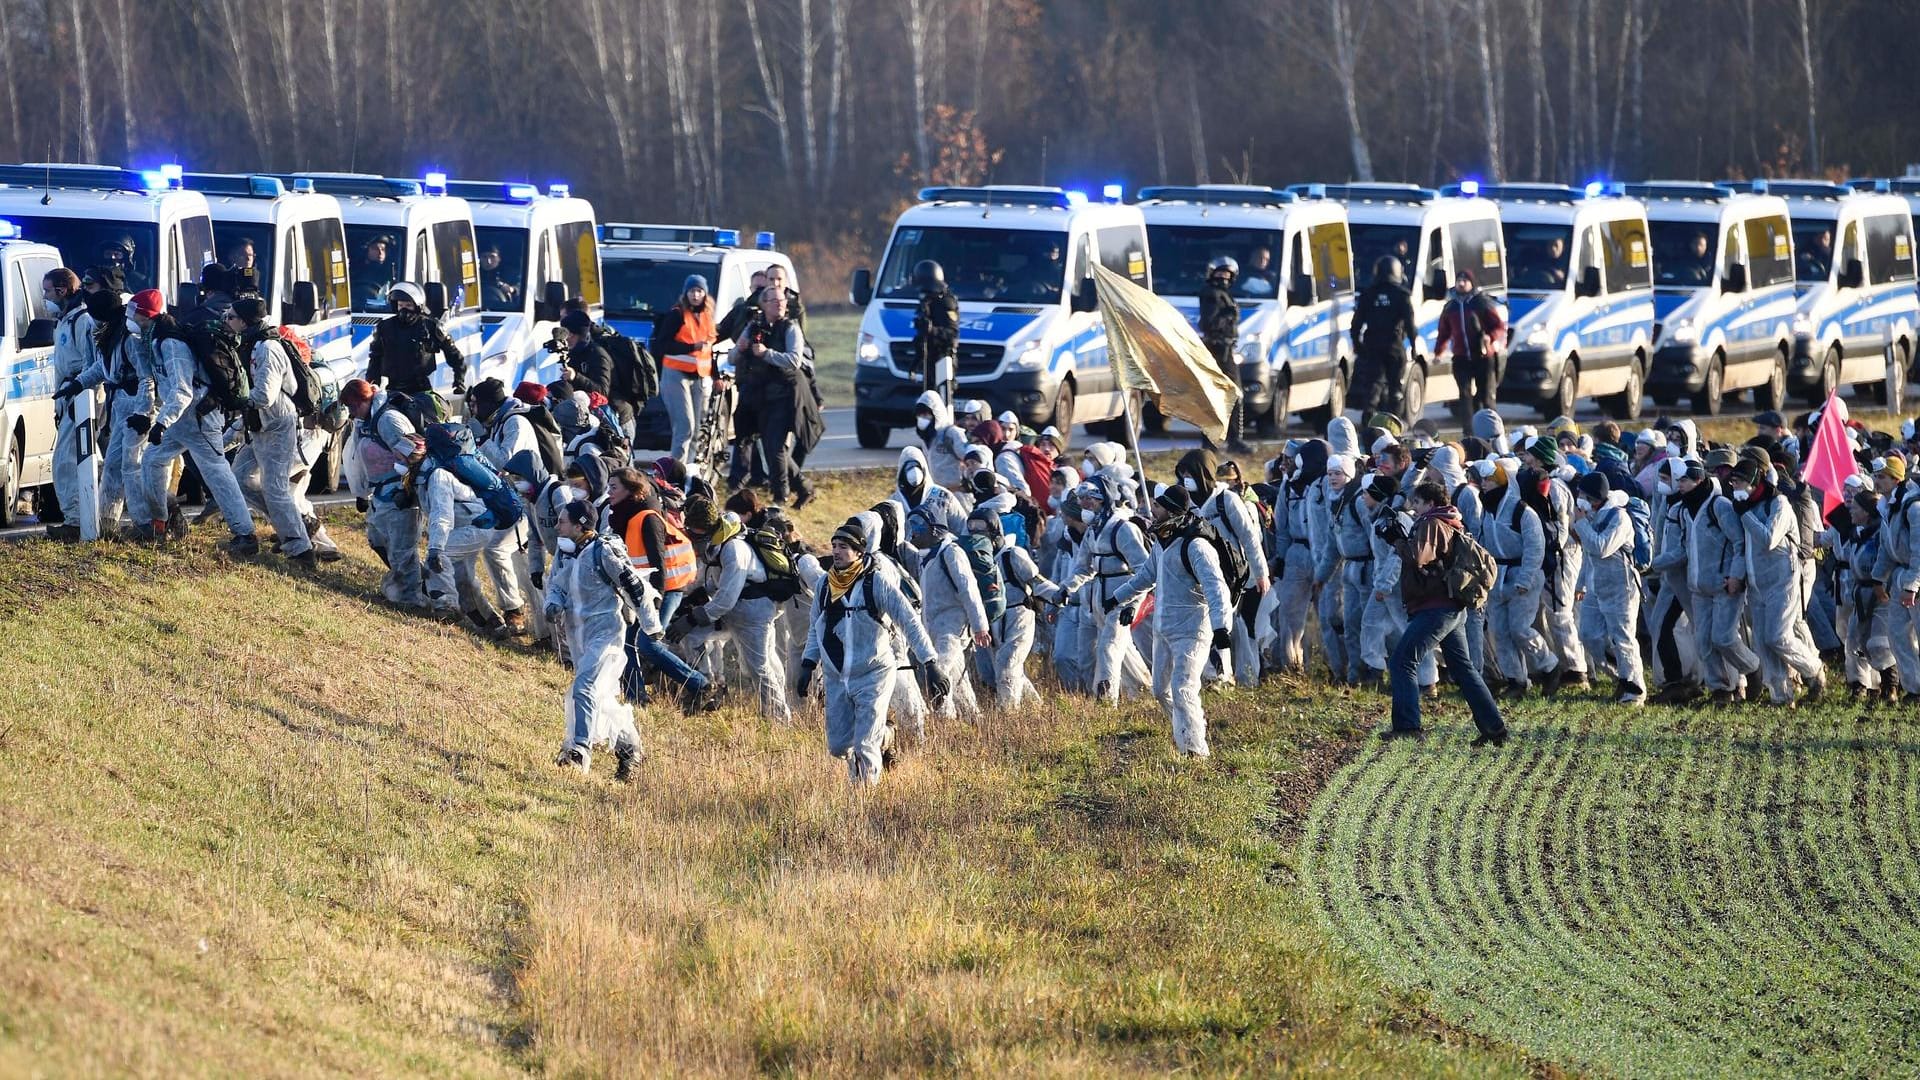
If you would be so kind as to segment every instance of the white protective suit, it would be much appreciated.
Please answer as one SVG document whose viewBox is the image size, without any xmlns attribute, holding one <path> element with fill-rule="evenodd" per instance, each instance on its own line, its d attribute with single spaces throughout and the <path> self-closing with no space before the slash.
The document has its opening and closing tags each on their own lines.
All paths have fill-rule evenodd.
<svg viewBox="0 0 1920 1080">
<path fill-rule="evenodd" d="M 545 606 L 549 620 L 564 629 L 575 669 L 567 707 L 567 737 L 564 745 L 588 754 L 593 746 L 611 744 L 618 750 L 638 751 L 640 745 L 631 707 L 620 697 L 621 676 L 625 667 L 624 637 L 629 610 L 637 610 L 644 602 L 644 584 L 632 569 L 625 548 L 617 538 L 599 533 L 571 553 L 558 552 L 547 585 Z"/>
<path fill-rule="evenodd" d="M 82 427 L 93 422 L 80 420 L 77 415 L 78 397 L 70 397 L 56 403 L 56 441 L 53 460 L 54 483 L 65 523 L 70 526 L 81 527 L 82 463 L 80 459 Z M 80 374 L 97 361 L 94 340 L 96 324 L 83 305 L 78 304 L 60 316 L 56 324 L 53 359 L 56 382 L 62 385 L 79 380 Z M 98 469 L 98 452 L 84 467 Z"/>
<path fill-rule="evenodd" d="M 1548 479 L 1547 498 L 1553 510 L 1549 520 L 1542 520 L 1543 534 L 1548 551 L 1546 593 L 1543 599 L 1543 617 L 1548 643 L 1555 650 L 1559 666 L 1570 677 L 1579 677 L 1588 670 L 1585 653 L 1580 641 L 1576 599 L 1581 573 L 1581 549 L 1571 530 L 1573 499 L 1567 480 L 1559 474 Z M 1571 470 L 1562 467 L 1561 471 L 1571 476 Z"/>
<path fill-rule="evenodd" d="M 1206 758 L 1210 753 L 1201 696 L 1201 676 L 1211 650 L 1214 632 L 1228 629 L 1234 615 L 1217 554 L 1211 543 L 1189 533 L 1166 540 L 1116 591 L 1123 603 L 1135 603 L 1151 588 L 1154 592 L 1153 692 L 1170 719 L 1175 747 L 1181 753 Z"/>
<path fill-rule="evenodd" d="M 1275 658 L 1282 670 L 1302 671 L 1305 663 L 1305 634 L 1312 598 L 1315 564 L 1309 516 L 1314 494 L 1324 473 L 1325 450 L 1324 445 L 1302 450 L 1296 473 L 1278 486 L 1274 511 L 1272 555 L 1279 569 L 1270 600 L 1275 612 L 1276 639 Z M 1306 463 L 1309 453 L 1313 463 Z"/>
<path fill-rule="evenodd" d="M 739 648 L 742 673 L 758 695 L 762 716 L 784 725 L 792 723 L 787 696 L 787 674 L 775 642 L 776 602 L 766 595 L 767 570 L 742 531 L 737 529 L 708 548 L 703 561 L 711 599 L 701 610 L 706 618 Z M 718 671 L 707 671 L 710 677 L 721 677 Z"/>
<path fill-rule="evenodd" d="M 481 557 L 504 610 L 509 613 L 521 609 L 522 605 L 507 602 L 510 595 L 524 596 L 530 594 L 532 565 L 528 556 L 533 528 L 530 522 L 533 507 L 524 497 L 521 502 L 528 515 L 515 529 L 514 543 L 491 546 L 482 552 Z M 489 417 L 477 440 L 478 454 L 502 472 L 515 455 L 524 451 L 539 457 L 538 443 L 524 403 L 510 397 Z M 544 617 L 539 604 L 530 614 L 528 630 L 535 641 L 545 636 Z"/>
<path fill-rule="evenodd" d="M 250 505 L 269 518 L 280 541 L 282 554 L 291 557 L 306 553 L 313 547 L 291 484 L 299 451 L 300 421 L 292 396 L 296 388 L 287 349 L 271 327 L 247 332 L 255 341 L 250 354 L 251 404 L 260 421 L 261 430 L 249 433 L 247 444 L 235 458 L 234 470 Z"/>
<path fill-rule="evenodd" d="M 1519 484 L 1510 478 L 1496 507 L 1482 518 L 1487 545 L 1499 568 L 1496 583 L 1487 606 L 1489 630 L 1494 643 L 1497 666 L 1509 684 L 1524 688 L 1534 676 L 1554 671 L 1559 660 L 1536 626 L 1545 589 L 1544 559 L 1546 542 L 1537 512 L 1524 501 Z"/>
<path fill-rule="evenodd" d="M 1758 669 L 1759 659 L 1747 646 L 1742 635 L 1745 592 L 1730 595 L 1723 590 L 1726 579 L 1747 583 L 1744 532 L 1730 500 L 1721 493 L 1718 480 L 1710 476 L 1699 483 L 1709 491 L 1702 497 L 1696 487 L 1693 500 L 1678 496 L 1676 503 L 1687 517 L 1687 572 L 1695 644 L 1706 685 L 1714 691 L 1742 691 L 1746 675 Z"/>
<path fill-rule="evenodd" d="M 1633 563 L 1633 524 L 1627 509 L 1628 496 L 1625 491 L 1610 491 L 1601 508 L 1573 521 L 1573 532 L 1582 548 L 1581 590 L 1578 620 L 1583 647 L 1596 668 L 1606 663 L 1609 652 L 1613 657 L 1613 670 L 1622 683 L 1622 699 L 1636 702 L 1643 699 L 1646 687 L 1636 635 L 1640 594 L 1639 574 Z"/>
<path fill-rule="evenodd" d="M 389 568 L 382 581 L 382 595 L 391 603 L 413 607 L 426 607 L 420 553 L 421 513 L 417 504 L 403 509 L 395 503 L 401 496 L 416 434 L 410 421 L 396 409 L 389 408 L 386 391 L 375 392 L 367 419 L 355 422 L 354 454 L 358 463 L 358 478 L 366 487 L 354 493 L 370 500 L 366 523 L 367 543 Z"/>
<path fill-rule="evenodd" d="M 221 448 L 224 441 L 224 416 L 218 409 L 209 409 L 205 400 L 208 389 L 197 381 L 197 361 L 185 340 L 168 333 L 152 337 L 157 404 L 153 424 L 164 429 L 158 446 L 151 446 L 142 462 L 142 478 L 149 506 L 165 508 L 168 500 L 172 463 L 184 454 L 192 459 L 205 487 L 234 536 L 252 536 L 255 526 L 240 485 Z"/>
<path fill-rule="evenodd" d="M 1792 675 L 1797 674 L 1809 689 L 1824 687 L 1823 668 L 1800 625 L 1804 617 L 1796 545 L 1797 520 L 1789 500 L 1770 487 L 1753 505 L 1738 509 L 1745 542 L 1745 557 L 1748 585 L 1747 598 L 1753 650 L 1758 657 L 1761 674 L 1775 705 L 1793 701 Z"/>
<path fill-rule="evenodd" d="M 1035 561 L 1010 535 L 1003 535 L 996 556 L 1004 585 L 1006 610 L 992 628 L 995 645 L 994 671 L 997 680 L 996 699 L 1003 708 L 1015 708 L 1029 696 L 1039 696 L 1026 673 L 1026 662 L 1035 641 L 1036 612 L 1043 604 L 1059 602 L 1062 589 L 1042 573 Z"/>
<path fill-rule="evenodd" d="M 488 552 L 518 548 L 518 538 L 524 519 L 511 529 L 492 529 L 486 506 L 473 489 L 445 468 L 432 468 L 426 475 L 424 504 L 429 558 L 428 594 L 437 606 L 441 598 L 458 595 L 461 608 L 471 614 L 485 611 L 486 604 L 479 590 L 478 563 Z M 518 610 L 525 604 L 517 579 L 509 578 L 499 592 L 502 605 L 508 610 Z M 439 572 L 431 569 L 432 554 L 440 554 L 445 565 Z"/>
<path fill-rule="evenodd" d="M 926 391 L 916 400 L 915 409 L 926 408 L 932 412 L 932 421 L 927 431 L 916 427 L 916 433 L 925 443 L 924 458 L 929 470 L 932 483 L 956 493 L 965 493 L 965 478 L 961 460 L 969 441 L 967 434 L 955 425 L 951 410 L 936 391 Z M 902 464 L 906 461 L 903 453 Z"/>
<path fill-rule="evenodd" d="M 1150 562 L 1143 527 L 1129 508 L 1109 509 L 1096 524 L 1090 524 L 1081 546 L 1072 590 L 1094 632 L 1092 693 L 1111 705 L 1151 687 L 1151 674 L 1134 641 L 1131 624 L 1137 613 L 1137 605 L 1119 601 L 1120 587 Z M 1109 489 L 1109 507 L 1115 500 Z"/>
<path fill-rule="evenodd" d="M 99 434 L 107 443 L 98 490 L 100 528 L 105 534 L 119 521 L 123 503 L 131 521 L 143 527 L 168 515 L 164 498 L 155 511 L 141 467 L 148 444 L 146 436 L 127 427 L 129 419 L 138 415 L 151 419 L 154 408 L 153 374 L 147 350 L 140 345 L 140 330 L 129 316 L 122 316 L 124 336 L 108 355 L 92 349 L 93 361 L 77 378 L 82 388 L 108 387 L 108 410 Z"/>
<path fill-rule="evenodd" d="M 882 775 L 882 758 L 888 737 L 887 715 L 896 684 L 912 680 L 898 676 L 905 658 L 897 652 L 896 637 L 905 637 L 913 659 L 924 665 L 935 663 L 935 646 L 901 586 L 901 577 L 894 563 L 885 556 L 868 554 L 866 570 L 841 597 L 833 597 L 825 583 L 816 591 L 811 607 L 804 659 L 818 663 L 825 689 L 826 737 L 828 754 L 848 759 L 850 780 L 876 784 Z"/>
<path fill-rule="evenodd" d="M 969 676 L 968 649 L 975 634 L 991 631 L 986 610 L 966 553 L 952 535 L 941 531 L 933 545 L 921 552 L 919 573 L 923 618 L 933 644 L 939 668 L 951 683 L 951 692 L 937 707 L 942 718 L 977 718 L 981 710 Z"/>
<path fill-rule="evenodd" d="M 1882 499 L 1882 525 L 1880 533 L 1880 554 L 1876 562 L 1876 577 L 1885 584 L 1889 599 L 1886 608 L 1889 648 L 1895 659 L 1902 689 L 1909 698 L 1920 693 L 1920 602 L 1909 608 L 1901 603 L 1903 595 L 1920 593 L 1920 480 L 1910 476 Z"/>
<path fill-rule="evenodd" d="M 1249 593 L 1263 594 L 1271 585 L 1267 556 L 1257 513 L 1244 498 L 1226 484 L 1213 481 L 1211 492 L 1189 493 L 1196 503 L 1198 516 L 1211 524 L 1224 540 L 1235 547 L 1245 560 L 1248 568 L 1248 580 L 1242 584 Z M 1250 627 L 1236 612 L 1229 612 L 1233 644 L 1232 652 L 1233 678 L 1240 686 L 1258 686 L 1260 674 L 1260 659 Z"/>
</svg>

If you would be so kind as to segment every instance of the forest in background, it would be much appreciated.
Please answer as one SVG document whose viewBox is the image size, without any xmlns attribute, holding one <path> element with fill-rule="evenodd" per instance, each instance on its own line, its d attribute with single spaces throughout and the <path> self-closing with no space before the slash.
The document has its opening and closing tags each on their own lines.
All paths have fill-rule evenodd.
<svg viewBox="0 0 1920 1080">
<path fill-rule="evenodd" d="M 1385 179 L 1439 182 L 1462 175 L 1579 182 L 1599 176 L 1701 178 L 1899 173 L 1920 158 L 1920 105 L 1913 60 L 1920 37 L 1920 5 L 1900 0 L 1136 0 L 569 0 L 265 0 L 0 0 L 0 158 L 153 164 L 173 159 L 206 171 L 325 169 L 568 182 L 608 219 L 693 221 L 781 230 L 784 244 L 841 266 L 878 242 L 897 207 L 923 182 L 1100 184 Z"/>
</svg>

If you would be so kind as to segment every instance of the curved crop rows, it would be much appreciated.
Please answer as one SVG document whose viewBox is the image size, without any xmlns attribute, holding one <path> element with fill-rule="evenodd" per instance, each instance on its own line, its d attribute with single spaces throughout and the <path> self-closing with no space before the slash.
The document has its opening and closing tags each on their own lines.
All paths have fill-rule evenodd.
<svg viewBox="0 0 1920 1080">
<path fill-rule="evenodd" d="M 1334 777 L 1315 807 L 1300 849 L 1303 877 L 1335 939 L 1456 1023 L 1521 1046 L 1544 1059 L 1630 1076 L 1767 1075 L 1884 1075 L 1920 1071 L 1920 729 L 1884 713 L 1861 715 L 1846 708 L 1688 713 L 1561 700 L 1552 709 L 1513 717 L 1518 737 L 1501 751 L 1473 751 L 1459 725 L 1443 726 L 1425 743 L 1370 747 Z"/>
</svg>

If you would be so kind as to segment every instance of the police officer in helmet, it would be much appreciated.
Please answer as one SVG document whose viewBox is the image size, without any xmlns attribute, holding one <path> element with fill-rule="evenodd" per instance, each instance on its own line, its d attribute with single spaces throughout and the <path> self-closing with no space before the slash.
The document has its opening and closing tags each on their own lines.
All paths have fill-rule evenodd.
<svg viewBox="0 0 1920 1080">
<path fill-rule="evenodd" d="M 922 293 L 913 323 L 915 332 L 914 346 L 923 374 L 923 389 L 938 392 L 949 404 L 953 399 L 954 355 L 956 351 L 959 313 L 958 301 L 946 284 L 943 268 L 934 260 L 922 260 L 913 267 L 913 283 Z"/>
<path fill-rule="evenodd" d="M 1208 264 L 1206 280 L 1199 292 L 1199 332 L 1204 344 L 1222 372 L 1237 379 L 1238 369 L 1233 351 L 1238 339 L 1238 307 L 1231 291 L 1239 271 L 1238 262 L 1231 257 L 1223 254 L 1215 256 Z M 1252 449 L 1243 441 L 1244 403 L 1236 400 L 1227 428 L 1227 451 L 1236 454 L 1250 453 Z"/>
<path fill-rule="evenodd" d="M 394 314 L 379 322 L 372 335 L 366 380 L 375 386 L 416 396 L 433 393 L 432 382 L 438 359 L 443 356 L 453 373 L 453 395 L 465 394 L 466 359 L 438 322 L 426 310 L 422 290 L 409 282 L 398 282 L 389 290 L 388 299 Z"/>
<path fill-rule="evenodd" d="M 1372 284 L 1356 295 L 1350 335 L 1356 355 L 1354 401 L 1364 415 L 1380 409 L 1400 416 L 1403 410 L 1409 348 L 1413 343 L 1417 325 L 1408 289 L 1404 286 L 1402 261 L 1393 255 L 1381 255 L 1374 263 Z"/>
</svg>

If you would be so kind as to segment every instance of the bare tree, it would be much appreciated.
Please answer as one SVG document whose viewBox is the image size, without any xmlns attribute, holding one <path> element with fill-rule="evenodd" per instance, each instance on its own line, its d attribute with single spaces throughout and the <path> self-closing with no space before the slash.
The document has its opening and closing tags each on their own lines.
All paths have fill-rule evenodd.
<svg viewBox="0 0 1920 1080">
<path fill-rule="evenodd" d="M 769 50 L 762 30 L 757 0 L 742 0 L 761 85 L 762 101 L 748 106 L 748 111 L 767 117 L 776 131 L 780 159 L 784 173 L 791 176 L 794 171 L 792 135 L 784 98 L 784 85 L 780 70 L 769 58 Z"/>
<path fill-rule="evenodd" d="M 805 168 L 805 185 L 808 193 L 817 197 L 820 191 L 819 135 L 816 102 L 816 69 L 820 42 L 817 36 L 813 12 L 813 0 L 797 0 L 798 25 L 795 48 L 798 63 L 802 120 L 801 125 L 802 155 Z"/>
<path fill-rule="evenodd" d="M 75 81 L 77 85 L 79 118 L 79 153 L 83 161 L 93 162 L 99 157 L 93 116 L 92 97 L 92 76 L 89 67 L 88 50 L 85 35 L 86 18 L 82 10 L 82 0 L 67 0 L 67 10 L 74 48 Z"/>
<path fill-rule="evenodd" d="M 847 15 L 848 0 L 827 0 L 829 16 L 829 32 L 832 60 L 830 68 L 827 116 L 827 143 L 821 192 L 833 189 L 835 167 L 840 157 L 842 120 L 844 114 L 850 126 L 851 108 L 846 77 L 849 34 Z"/>
<path fill-rule="evenodd" d="M 923 180 L 929 175 L 931 155 L 927 125 L 928 115 L 928 72 L 929 34 L 932 21 L 932 9 L 939 0 L 901 0 L 902 17 L 906 28 L 911 69 L 912 107 L 912 134 L 915 152 L 916 175 Z"/>
<path fill-rule="evenodd" d="M 17 153 L 22 147 L 22 129 L 17 76 L 14 57 L 16 47 L 13 23 L 16 13 L 12 10 L 14 6 L 11 0 L 0 0 L 0 79 L 4 79 L 8 110 L 7 114 L 9 140 L 7 145 Z"/>
<path fill-rule="evenodd" d="M 1209 182 L 1208 158 L 1204 120 L 1198 90 L 1198 78 L 1190 56 L 1185 66 L 1185 90 L 1194 177 L 1194 184 L 1205 184 Z"/>
<path fill-rule="evenodd" d="M 631 184 L 640 174 L 640 127 L 637 102 L 638 68 L 647 52 L 635 25 L 640 14 L 633 3 L 616 0 L 580 0 L 588 31 L 593 62 L 593 95 L 604 103 L 607 124 L 619 156 L 623 180 Z"/>
<path fill-rule="evenodd" d="M 1543 168 L 1551 156 L 1552 133 L 1555 122 L 1553 106 L 1547 78 L 1543 44 L 1544 0 L 1522 0 L 1527 32 L 1527 60 L 1533 92 L 1529 95 L 1531 106 L 1531 153 L 1529 175 L 1536 180 L 1543 178 Z"/>
<path fill-rule="evenodd" d="M 1505 175 L 1502 134 L 1501 97 L 1497 79 L 1498 64 L 1494 47 L 1490 37 L 1489 25 L 1492 20 L 1489 0 L 1473 0 L 1482 94 L 1489 176 L 1496 182 L 1503 180 Z"/>
<path fill-rule="evenodd" d="M 1802 70 L 1806 89 L 1806 119 L 1808 139 L 1807 155 L 1813 172 L 1817 175 L 1822 169 L 1822 159 L 1819 135 L 1817 90 L 1813 44 L 1814 34 L 1809 0 L 1795 0 Z"/>
</svg>

